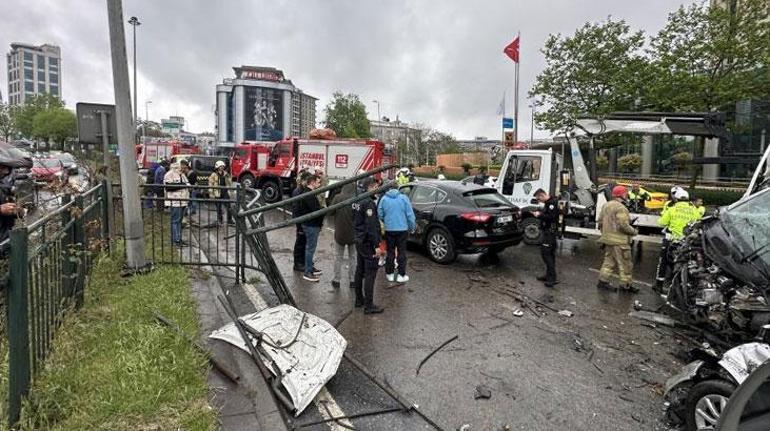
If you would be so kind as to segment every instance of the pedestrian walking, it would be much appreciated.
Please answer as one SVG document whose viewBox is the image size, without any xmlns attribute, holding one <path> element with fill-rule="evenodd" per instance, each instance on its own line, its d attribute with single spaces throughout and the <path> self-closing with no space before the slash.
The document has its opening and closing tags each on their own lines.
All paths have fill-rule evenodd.
<svg viewBox="0 0 770 431">
<path fill-rule="evenodd" d="M 229 191 L 226 187 L 232 187 L 232 180 L 230 174 L 225 170 L 226 165 L 224 161 L 219 160 L 215 164 L 215 171 L 209 177 L 208 183 L 210 188 L 210 197 L 217 200 L 216 205 L 218 223 L 222 224 L 224 221 L 224 213 L 227 213 L 227 224 L 234 224 L 229 205 Z"/>
<path fill-rule="evenodd" d="M 679 187 L 672 193 L 672 202 L 662 214 L 658 221 L 659 225 L 665 228 L 666 234 L 661 246 L 661 250 L 656 273 L 655 290 L 661 292 L 665 281 L 668 277 L 672 264 L 670 256 L 671 245 L 683 239 L 684 234 L 684 230 L 687 225 L 702 218 L 703 212 L 691 202 L 689 194 L 685 189 Z"/>
<path fill-rule="evenodd" d="M 165 206 L 163 199 L 164 195 L 165 189 L 163 185 L 165 176 L 169 169 L 169 162 L 164 159 L 159 161 L 158 166 L 155 171 L 154 176 L 155 192 L 157 200 L 156 201 L 156 208 L 161 211 Z"/>
<path fill-rule="evenodd" d="M 186 176 L 182 173 L 180 163 L 176 162 L 171 165 L 170 169 L 165 175 L 163 181 L 165 188 L 165 204 L 170 210 L 171 237 L 172 243 L 176 246 L 181 247 L 187 244 L 182 241 L 182 219 L 186 209 L 189 197 L 187 186 L 188 182 Z"/>
<path fill-rule="evenodd" d="M 193 186 L 189 190 L 189 194 L 191 199 L 189 202 L 188 209 L 189 215 L 193 215 L 197 214 L 198 204 L 196 200 L 200 195 L 197 182 L 198 182 L 198 173 L 193 169 L 188 160 L 182 159 L 180 162 L 182 172 L 186 177 L 190 186 Z"/>
<path fill-rule="evenodd" d="M 408 198 L 395 188 L 388 191 L 378 202 L 378 217 L 384 224 L 385 236 L 387 247 L 387 252 L 385 266 L 387 281 L 403 283 L 410 280 L 406 272 L 407 264 L 406 243 L 409 232 L 413 232 L 416 228 L 415 214 Z M 396 255 L 398 260 L 398 276 L 396 276 L 395 269 Z"/>
<path fill-rule="evenodd" d="M 374 285 L 377 272 L 379 268 L 377 262 L 381 252 L 378 248 L 380 240 L 380 222 L 378 214 L 378 208 L 373 196 L 369 199 L 365 199 L 352 205 L 354 216 L 356 252 L 356 268 L 353 286 L 355 290 L 355 307 L 364 307 L 364 314 L 371 314 L 381 313 L 384 309 L 374 304 Z M 365 192 L 370 192 L 377 189 L 377 184 L 371 177 L 360 181 Z"/>
<path fill-rule="evenodd" d="M 534 211 L 533 215 L 540 220 L 540 228 L 543 235 L 543 240 L 541 244 L 541 256 L 546 268 L 545 274 L 536 278 L 544 283 L 546 287 L 553 287 L 561 282 L 557 280 L 556 265 L 556 256 L 557 240 L 559 221 L 559 209 L 558 198 L 550 195 L 544 189 L 538 189 L 534 195 L 537 200 L 544 205 L 543 210 Z"/>
<path fill-rule="evenodd" d="M 353 288 L 353 282 L 356 268 L 355 235 L 354 216 L 352 206 L 345 206 L 330 213 L 334 218 L 334 238 L 335 246 L 334 275 L 331 283 L 333 287 L 339 288 L 341 280 L 341 271 L 343 264 L 348 266 L 348 277 L 349 287 Z M 334 197 L 332 201 L 332 207 L 353 197 L 355 193 L 355 184 L 349 183 L 343 187 L 341 192 Z M 345 259 L 345 253 L 347 250 L 347 259 Z"/>
<path fill-rule="evenodd" d="M 604 247 L 604 260 L 600 270 L 599 279 L 597 285 L 597 289 L 613 289 L 610 283 L 611 277 L 617 277 L 620 282 L 620 289 L 634 293 L 640 290 L 632 284 L 632 272 L 633 266 L 630 243 L 637 232 L 630 224 L 629 212 L 624 202 L 628 198 L 627 189 L 623 186 L 615 186 L 612 190 L 612 200 L 605 204 L 600 213 L 599 222 L 599 227 L 601 234 L 599 241 Z"/>
<path fill-rule="evenodd" d="M 294 271 L 304 272 L 304 262 L 305 256 L 306 238 L 303 231 L 302 224 L 297 223 L 296 228 L 295 241 L 293 249 L 293 267 Z M 292 192 L 292 197 L 296 197 L 303 193 L 307 192 L 306 181 L 309 175 L 304 169 L 298 173 L 297 187 Z M 301 201 L 295 201 L 292 205 L 292 218 L 296 218 L 301 216 Z"/>
<path fill-rule="evenodd" d="M 319 216 L 302 223 L 302 228 L 306 239 L 304 268 L 303 279 L 313 282 L 320 282 L 320 276 L 322 272 L 314 267 L 313 262 L 318 240 L 321 230 L 323 222 L 323 216 Z M 322 209 L 317 197 L 313 195 L 308 195 L 300 201 L 300 211 L 302 215 L 307 215 Z M 306 187 L 309 191 L 319 188 L 321 181 L 317 175 L 312 175 L 307 178 Z"/>
</svg>

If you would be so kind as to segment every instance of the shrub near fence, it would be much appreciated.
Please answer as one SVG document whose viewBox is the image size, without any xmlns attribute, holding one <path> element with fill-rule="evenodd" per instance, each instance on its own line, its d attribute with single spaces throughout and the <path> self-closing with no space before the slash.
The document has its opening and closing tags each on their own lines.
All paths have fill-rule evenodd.
<svg viewBox="0 0 770 431">
<path fill-rule="evenodd" d="M 92 264 L 94 253 L 100 251 L 108 239 L 107 224 L 101 222 L 109 216 L 106 183 L 102 183 L 80 195 L 75 196 L 65 195 L 61 206 L 27 226 L 19 226 L 11 232 L 9 243 L 9 281 L 7 294 L 8 384 L 8 418 L 10 428 L 17 422 L 21 409 L 22 398 L 28 393 L 36 374 L 41 368 L 50 350 L 54 336 L 67 310 L 82 305 L 83 293 Z"/>
</svg>

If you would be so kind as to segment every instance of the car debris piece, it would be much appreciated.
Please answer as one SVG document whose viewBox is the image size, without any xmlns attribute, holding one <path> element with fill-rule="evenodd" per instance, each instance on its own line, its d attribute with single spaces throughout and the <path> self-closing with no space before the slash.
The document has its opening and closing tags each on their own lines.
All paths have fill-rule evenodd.
<svg viewBox="0 0 770 431">
<path fill-rule="evenodd" d="M 474 400 L 481 399 L 490 399 L 492 394 L 490 389 L 484 385 L 479 385 L 475 387 L 474 396 Z"/>
<path fill-rule="evenodd" d="M 568 317 L 572 317 L 573 316 L 573 312 L 570 311 L 565 309 L 566 310 L 562 310 L 557 313 L 558 314 L 562 316 Z"/>
<path fill-rule="evenodd" d="M 291 399 L 296 417 L 304 410 L 323 387 L 335 374 L 341 361 L 347 342 L 331 324 L 318 317 L 301 311 L 289 305 L 284 304 L 240 317 L 248 333 L 252 346 L 261 347 L 259 353 L 264 364 L 275 364 L 269 370 L 278 378 Z M 234 322 L 230 323 L 211 333 L 210 338 L 222 340 L 246 351 L 250 351 Z"/>
<path fill-rule="evenodd" d="M 443 343 L 426 356 L 419 364 L 416 370 L 416 375 L 419 375 L 420 370 L 423 365 L 436 353 L 444 347 L 454 341 L 458 338 L 458 334 Z"/>
<path fill-rule="evenodd" d="M 657 313 L 646 311 L 633 311 L 629 313 L 629 316 L 644 320 L 650 321 L 656 323 L 666 326 L 671 327 L 677 327 L 677 321 L 667 316 Z"/>
<path fill-rule="evenodd" d="M 524 312 L 518 309 L 512 311 L 513 316 L 518 317 L 522 317 L 524 314 Z"/>
<path fill-rule="evenodd" d="M 470 431 L 470 425 L 468 424 L 463 424 L 462 426 L 457 429 L 457 431 Z"/>
</svg>

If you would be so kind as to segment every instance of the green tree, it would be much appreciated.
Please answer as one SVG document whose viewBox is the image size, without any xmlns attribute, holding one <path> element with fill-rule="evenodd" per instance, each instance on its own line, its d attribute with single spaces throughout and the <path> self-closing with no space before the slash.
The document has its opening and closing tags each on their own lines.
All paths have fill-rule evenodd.
<svg viewBox="0 0 770 431">
<path fill-rule="evenodd" d="M 621 170 L 628 172 L 633 172 L 639 169 L 642 164 L 642 160 L 641 156 L 637 153 L 632 153 L 619 158 L 617 163 Z"/>
<path fill-rule="evenodd" d="M 739 100 L 770 94 L 770 29 L 767 19 L 770 14 L 770 4 L 765 0 L 741 0 L 725 6 L 704 7 L 697 3 L 686 7 L 682 6 L 670 15 L 664 28 L 651 40 L 649 52 L 653 60 L 649 101 L 656 109 L 664 111 L 695 111 L 704 112 L 729 108 Z"/>
<path fill-rule="evenodd" d="M 344 138 L 367 138 L 371 136 L 370 127 L 370 123 L 368 119 L 365 106 L 356 94 L 349 94 L 345 95 L 338 91 L 333 94 L 333 100 L 326 106 L 325 111 L 326 118 L 325 125 L 336 132 L 337 136 Z"/>
<path fill-rule="evenodd" d="M 541 51 L 545 55 L 546 67 L 537 77 L 528 97 L 541 97 L 546 108 L 534 116 L 539 127 L 555 131 L 571 126 L 579 115 L 586 114 L 600 116 L 613 111 L 633 109 L 642 95 L 643 82 L 647 73 L 647 63 L 642 50 L 644 35 L 642 31 L 632 32 L 625 21 L 608 18 L 606 22 L 586 23 L 571 36 L 550 35 Z"/>
<path fill-rule="evenodd" d="M 16 120 L 16 114 L 17 108 L 8 104 L 0 104 L 0 136 L 6 141 L 10 141 L 17 131 Z"/>
<path fill-rule="evenodd" d="M 39 139 L 48 140 L 59 144 L 63 147 L 66 140 L 77 136 L 77 125 L 75 113 L 63 107 L 57 107 L 37 113 L 33 120 L 33 131 L 32 136 Z"/>
<path fill-rule="evenodd" d="M 34 130 L 34 121 L 35 117 L 38 113 L 56 108 L 62 108 L 64 105 L 63 101 L 52 95 L 46 93 L 35 96 L 29 100 L 22 106 L 18 110 L 15 117 L 17 129 L 23 136 L 28 138 L 35 137 Z"/>
</svg>

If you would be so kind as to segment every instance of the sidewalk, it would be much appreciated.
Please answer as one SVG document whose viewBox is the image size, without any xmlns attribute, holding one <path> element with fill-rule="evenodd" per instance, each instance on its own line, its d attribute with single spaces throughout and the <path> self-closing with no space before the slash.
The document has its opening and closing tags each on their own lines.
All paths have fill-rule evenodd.
<svg viewBox="0 0 770 431">
<path fill-rule="evenodd" d="M 198 312 L 201 330 L 201 344 L 209 350 L 213 356 L 241 378 L 236 386 L 214 369 L 209 372 L 208 379 L 210 390 L 209 400 L 211 405 L 219 411 L 220 429 L 227 431 L 253 430 L 262 431 L 283 431 L 288 429 L 281 415 L 280 408 L 272 398 L 271 390 L 254 363 L 247 353 L 228 344 L 207 338 L 211 332 L 230 322 L 230 318 L 216 297 L 225 291 L 211 267 L 201 267 L 209 276 L 190 274 L 192 293 L 198 304 Z"/>
</svg>

